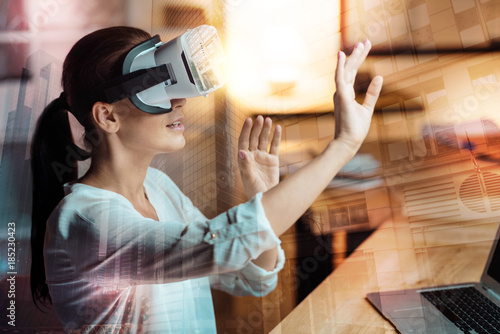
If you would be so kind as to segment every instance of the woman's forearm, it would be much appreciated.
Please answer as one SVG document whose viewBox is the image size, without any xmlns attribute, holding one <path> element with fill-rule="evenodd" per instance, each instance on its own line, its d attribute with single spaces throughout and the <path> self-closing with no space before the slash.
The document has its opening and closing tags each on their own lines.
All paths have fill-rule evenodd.
<svg viewBox="0 0 500 334">
<path fill-rule="evenodd" d="M 341 168 L 352 159 L 357 150 L 350 146 L 339 140 L 333 140 L 323 152 L 303 167 L 263 194 L 262 199 L 262 204 L 268 219 L 274 231 L 278 236 L 284 233 L 291 225 L 297 221 L 300 217 L 311 205 L 332 180 Z"/>
<path fill-rule="evenodd" d="M 275 233 L 279 236 L 291 226 L 310 206 L 332 180 L 341 168 L 354 156 L 369 130 L 374 108 L 382 87 L 383 79 L 379 76 L 374 77 L 368 87 L 363 103 L 359 103 L 355 100 L 354 81 L 359 67 L 365 59 L 371 47 L 371 43 L 367 40 L 363 43 L 357 43 L 351 55 L 347 60 L 344 52 L 339 52 L 335 80 L 337 90 L 334 96 L 335 130 L 335 138 L 322 153 L 305 166 L 263 194 L 262 203 L 268 219 Z"/>
</svg>

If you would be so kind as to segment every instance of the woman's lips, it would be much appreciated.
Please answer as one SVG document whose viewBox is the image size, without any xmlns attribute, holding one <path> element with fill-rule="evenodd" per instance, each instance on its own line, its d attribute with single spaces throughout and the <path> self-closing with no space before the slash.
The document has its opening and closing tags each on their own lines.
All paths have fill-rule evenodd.
<svg viewBox="0 0 500 334">
<path fill-rule="evenodd" d="M 167 128 L 174 130 L 178 130 L 180 131 L 184 130 L 184 127 L 182 123 L 182 118 L 179 118 L 179 119 L 168 125 L 167 124 Z"/>
</svg>

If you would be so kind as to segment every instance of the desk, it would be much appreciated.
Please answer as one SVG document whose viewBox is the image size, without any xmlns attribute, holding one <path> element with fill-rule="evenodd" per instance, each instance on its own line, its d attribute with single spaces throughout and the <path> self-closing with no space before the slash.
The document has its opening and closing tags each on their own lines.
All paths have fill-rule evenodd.
<svg viewBox="0 0 500 334">
<path fill-rule="evenodd" d="M 397 333 L 390 323 L 383 318 L 364 298 L 368 292 L 413 288 L 471 281 L 478 281 L 482 273 L 498 224 L 494 222 L 484 223 L 454 223 L 435 226 L 416 227 L 400 226 L 391 222 L 383 225 L 378 229 L 348 258 L 330 275 L 277 326 L 271 332 L 272 334 L 307 333 Z"/>
</svg>

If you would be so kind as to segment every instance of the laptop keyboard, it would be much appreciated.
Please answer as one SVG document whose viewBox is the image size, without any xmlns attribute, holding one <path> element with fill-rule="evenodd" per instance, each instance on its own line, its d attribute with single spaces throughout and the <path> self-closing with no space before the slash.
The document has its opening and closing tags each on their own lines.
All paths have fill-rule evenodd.
<svg viewBox="0 0 500 334">
<path fill-rule="evenodd" d="M 458 288 L 420 292 L 421 294 L 435 306 L 452 322 L 465 333 L 500 333 L 500 308 L 483 295 L 473 287 Z"/>
</svg>

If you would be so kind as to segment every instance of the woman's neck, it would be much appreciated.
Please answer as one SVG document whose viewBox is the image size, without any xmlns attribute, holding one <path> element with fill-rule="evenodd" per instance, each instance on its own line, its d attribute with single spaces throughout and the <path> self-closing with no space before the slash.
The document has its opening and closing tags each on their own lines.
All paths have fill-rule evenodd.
<svg viewBox="0 0 500 334">
<path fill-rule="evenodd" d="M 112 154 L 109 151 L 105 152 L 96 152 L 92 157 L 91 165 L 87 173 L 81 178 L 79 182 L 118 193 L 122 195 L 133 203 L 141 203 L 145 198 L 144 182 L 148 168 L 152 160 L 153 156 L 131 154 Z"/>
</svg>

